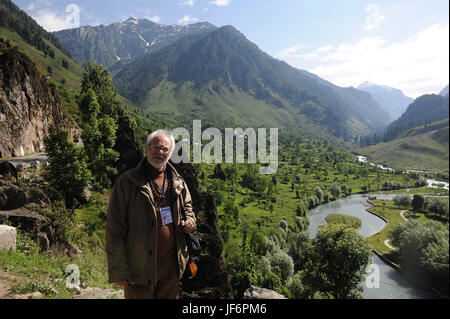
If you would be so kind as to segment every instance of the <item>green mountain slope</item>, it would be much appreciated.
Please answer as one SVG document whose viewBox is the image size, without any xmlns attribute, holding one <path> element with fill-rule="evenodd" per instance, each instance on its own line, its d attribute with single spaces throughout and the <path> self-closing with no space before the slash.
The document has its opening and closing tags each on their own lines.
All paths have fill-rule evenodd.
<svg viewBox="0 0 450 319">
<path fill-rule="evenodd" d="M 398 169 L 411 169 L 437 171 L 449 170 L 449 120 L 447 120 L 438 121 L 428 125 L 414 128 L 403 133 L 400 137 L 388 142 L 381 143 L 368 147 L 359 150 L 359 153 L 369 157 L 369 161 L 379 164 L 383 164 Z"/>
<path fill-rule="evenodd" d="M 410 104 L 405 112 L 395 121 L 388 126 L 385 136 L 385 141 L 393 139 L 403 132 L 412 128 L 444 119 L 448 119 L 449 115 L 449 97 L 433 94 L 429 94 L 417 98 L 414 102 Z"/>
<path fill-rule="evenodd" d="M 367 93 L 351 89 L 340 88 L 309 73 L 295 69 L 287 64 L 269 56 L 248 40 L 232 26 L 225 26 L 213 31 L 199 35 L 185 37 L 174 43 L 125 65 L 114 75 L 114 83 L 122 95 L 146 110 L 158 112 L 169 112 L 187 119 L 214 117 L 220 123 L 235 123 L 239 125 L 247 125 L 251 123 L 272 125 L 278 127 L 293 127 L 304 130 L 324 131 L 341 138 L 350 139 L 356 134 L 382 128 L 390 118 Z"/>
<path fill-rule="evenodd" d="M 158 24 L 146 19 L 129 18 L 125 21 L 108 25 L 92 26 L 84 26 L 67 30 L 58 31 L 53 34 L 59 38 L 64 47 L 70 51 L 77 62 L 81 64 L 85 62 L 90 61 L 103 65 L 108 68 L 120 61 L 120 63 L 144 55 L 145 53 L 152 52 L 169 44 L 189 34 L 198 34 L 215 29 L 216 27 L 208 23 L 197 23 L 185 26 Z"/>
</svg>

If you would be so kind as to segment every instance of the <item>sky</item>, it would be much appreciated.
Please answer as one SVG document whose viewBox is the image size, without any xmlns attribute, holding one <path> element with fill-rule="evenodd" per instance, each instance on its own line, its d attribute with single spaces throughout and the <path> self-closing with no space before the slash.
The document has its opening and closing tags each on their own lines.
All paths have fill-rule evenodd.
<svg viewBox="0 0 450 319">
<path fill-rule="evenodd" d="M 126 20 L 130 17 L 145 18 L 161 24 L 170 25 L 174 24 L 183 25 L 199 22 L 208 22 L 218 27 L 231 24 L 265 52 L 275 58 L 282 60 L 299 69 L 305 70 L 342 87 L 357 86 L 366 81 L 399 89 L 407 96 L 416 98 L 424 94 L 438 94 L 449 82 L 449 0 L 230 0 L 42 0 L 11 0 L 50 32 L 85 25 L 105 25 Z"/>
</svg>

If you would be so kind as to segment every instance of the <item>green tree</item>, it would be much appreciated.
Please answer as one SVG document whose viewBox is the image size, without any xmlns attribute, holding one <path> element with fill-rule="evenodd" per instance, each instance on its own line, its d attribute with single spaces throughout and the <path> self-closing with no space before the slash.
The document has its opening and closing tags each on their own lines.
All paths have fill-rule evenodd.
<svg viewBox="0 0 450 319">
<path fill-rule="evenodd" d="M 321 188 L 317 186 L 315 189 L 316 196 L 318 199 L 319 201 L 319 205 L 323 200 L 323 192 Z"/>
<path fill-rule="evenodd" d="M 390 229 L 388 234 L 391 239 L 393 244 L 399 247 L 400 259 L 400 263 L 403 269 L 416 277 L 424 279 L 437 286 L 442 288 L 448 292 L 449 268 L 449 233 L 448 224 L 444 226 L 440 223 L 436 221 L 421 222 L 414 220 L 409 220 L 405 223 L 397 224 Z"/>
<path fill-rule="evenodd" d="M 405 194 L 398 194 L 400 195 L 395 195 L 393 198 L 394 204 L 398 206 L 402 206 L 406 209 L 411 203 L 411 198 L 409 195 Z"/>
<path fill-rule="evenodd" d="M 419 212 L 423 210 L 424 206 L 425 199 L 423 195 L 414 194 L 413 199 L 412 199 L 411 203 L 414 213 Z"/>
<path fill-rule="evenodd" d="M 330 192 L 336 200 L 341 194 L 342 192 L 341 186 L 336 183 L 332 183 L 330 186 Z"/>
<path fill-rule="evenodd" d="M 91 89 L 94 91 L 97 97 L 100 108 L 101 113 L 111 116 L 115 115 L 120 107 L 117 99 L 118 95 L 117 91 L 113 84 L 109 71 L 104 69 L 102 65 L 95 64 L 91 62 L 84 63 L 84 69 L 81 92 L 84 93 Z"/>
<path fill-rule="evenodd" d="M 110 187 L 111 178 L 117 174 L 117 170 L 115 164 L 119 157 L 118 152 L 113 149 L 115 143 L 118 126 L 115 120 L 108 115 L 101 113 L 99 104 L 95 93 L 92 89 L 88 89 L 86 93 L 80 99 L 79 107 L 82 113 L 82 124 L 83 132 L 81 137 L 88 157 L 88 166 L 94 176 L 97 188 Z"/>
<path fill-rule="evenodd" d="M 87 166 L 85 156 L 82 150 L 78 149 L 74 143 L 68 139 L 68 132 L 59 130 L 54 127 L 50 127 L 48 136 L 44 138 L 45 148 L 48 155 L 48 164 L 44 171 L 43 175 L 46 181 L 53 187 L 64 195 L 66 207 L 71 209 L 74 205 L 74 199 L 80 199 L 91 178 L 91 174 Z"/>
<path fill-rule="evenodd" d="M 316 237 L 309 246 L 307 250 L 307 259 L 304 272 L 303 282 L 314 291 L 318 291 L 326 295 L 339 299 L 355 298 L 360 296 L 358 292 L 360 290 L 359 283 L 365 278 L 367 266 L 370 262 L 371 251 L 368 244 L 367 240 L 355 230 L 347 226 L 338 223 L 337 225 L 325 227 L 321 226 Z"/>
</svg>

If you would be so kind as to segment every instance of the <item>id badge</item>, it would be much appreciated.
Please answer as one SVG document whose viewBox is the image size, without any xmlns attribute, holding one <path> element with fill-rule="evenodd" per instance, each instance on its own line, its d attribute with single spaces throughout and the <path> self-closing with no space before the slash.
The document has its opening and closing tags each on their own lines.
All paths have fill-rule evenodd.
<svg viewBox="0 0 450 319">
<path fill-rule="evenodd" d="M 171 208 L 169 207 L 162 207 L 164 208 L 160 208 L 160 213 L 162 226 L 169 224 L 173 222 L 172 217 Z"/>
</svg>

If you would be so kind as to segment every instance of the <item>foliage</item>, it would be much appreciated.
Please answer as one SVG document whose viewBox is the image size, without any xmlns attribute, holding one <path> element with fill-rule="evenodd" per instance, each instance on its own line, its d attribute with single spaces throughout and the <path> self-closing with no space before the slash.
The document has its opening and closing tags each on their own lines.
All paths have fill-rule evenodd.
<svg viewBox="0 0 450 319">
<path fill-rule="evenodd" d="M 449 218 L 449 202 L 448 198 L 442 198 L 426 197 L 424 205 L 425 207 L 428 212 L 444 218 L 448 220 Z"/>
<path fill-rule="evenodd" d="M 58 39 L 55 35 L 47 31 L 32 19 L 22 10 L 9 0 L 2 0 L 0 7 L 0 26 L 6 27 L 11 29 L 18 33 L 22 38 L 30 44 L 36 47 L 47 55 L 47 54 L 54 57 L 55 54 L 51 47 L 45 43 L 45 39 L 49 41 L 56 47 L 63 52 L 69 57 L 71 56 L 67 50 L 63 48 Z"/>
<path fill-rule="evenodd" d="M 331 214 L 326 217 L 327 224 L 330 225 L 339 224 L 343 224 L 355 229 L 357 229 L 361 227 L 361 221 L 359 218 L 352 216 L 340 214 Z"/>
<path fill-rule="evenodd" d="M 340 196 L 342 192 L 342 189 L 340 185 L 336 183 L 332 183 L 330 186 L 330 192 L 336 200 Z"/>
<path fill-rule="evenodd" d="M 392 239 L 392 243 L 398 247 L 401 255 L 401 266 L 408 272 L 414 274 L 414 276 L 422 278 L 439 287 L 448 293 L 449 269 L 449 233 L 448 224 L 444 227 L 438 222 L 432 220 L 422 223 L 415 220 L 409 220 L 405 223 L 399 224 L 395 226 L 390 230 L 389 234 Z"/>
<path fill-rule="evenodd" d="M 411 203 L 411 199 L 410 195 L 406 194 L 398 194 L 393 197 L 393 202 L 394 200 L 395 205 L 400 206 L 404 206 L 402 207 L 407 208 Z"/>
<path fill-rule="evenodd" d="M 79 150 L 73 142 L 68 140 L 68 133 L 60 130 L 54 127 L 50 127 L 49 132 L 49 136 L 44 139 L 47 155 L 48 153 L 48 162 L 43 175 L 50 185 L 63 194 L 65 198 L 66 207 L 73 207 L 73 199 L 80 199 L 91 178 L 91 174 L 87 166 L 85 155 L 82 150 Z"/>
<path fill-rule="evenodd" d="M 109 71 L 103 68 L 103 66 L 90 62 L 86 62 L 84 66 L 84 70 L 83 79 L 81 87 L 81 93 L 87 93 L 89 89 L 92 89 L 95 93 L 97 97 L 100 108 L 100 113 L 106 115 L 112 116 L 116 114 L 120 108 L 120 105 L 118 101 L 118 94 L 116 88 L 113 86 Z"/>
<path fill-rule="evenodd" d="M 354 298 L 360 295 L 357 293 L 359 284 L 365 277 L 365 272 L 370 260 L 370 256 L 371 252 L 366 239 L 355 230 L 342 224 L 332 226 L 319 228 L 318 233 L 316 237 L 309 246 L 307 253 L 308 256 L 304 272 L 303 282 L 313 290 L 340 299 Z"/>
<path fill-rule="evenodd" d="M 424 207 L 425 199 L 423 195 L 421 195 L 415 194 L 412 199 L 411 204 L 412 207 L 414 212 L 421 212 Z"/>
<path fill-rule="evenodd" d="M 262 265 L 259 259 L 249 248 L 247 237 L 247 227 L 244 225 L 241 229 L 243 237 L 240 247 L 229 247 L 225 252 L 225 258 L 224 267 L 228 272 L 231 284 L 234 292 L 235 298 L 242 298 L 245 291 L 250 287 L 251 283 L 257 282 L 262 272 Z"/>
<path fill-rule="evenodd" d="M 83 115 L 83 130 L 82 137 L 85 151 L 88 157 L 88 166 L 94 177 L 98 188 L 109 187 L 111 179 L 117 174 L 117 170 L 115 164 L 119 157 L 119 153 L 113 149 L 115 143 L 118 126 L 117 122 L 110 116 L 100 112 L 100 107 L 95 92 L 91 89 L 87 89 L 86 93 L 81 97 L 79 105 Z"/>
</svg>

